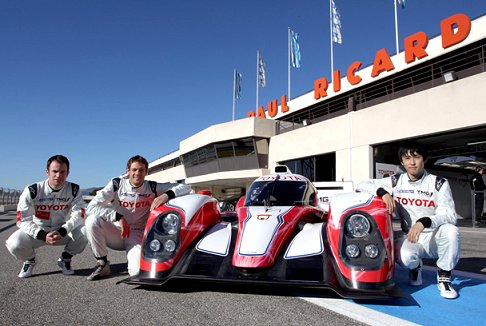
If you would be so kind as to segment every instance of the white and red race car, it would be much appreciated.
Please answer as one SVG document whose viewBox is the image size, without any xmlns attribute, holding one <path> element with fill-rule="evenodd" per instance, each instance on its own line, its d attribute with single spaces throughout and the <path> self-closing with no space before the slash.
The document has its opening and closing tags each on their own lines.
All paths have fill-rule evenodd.
<svg viewBox="0 0 486 326">
<path fill-rule="evenodd" d="M 234 214 L 221 213 L 216 199 L 210 195 L 192 194 L 176 198 L 151 212 L 145 230 L 142 246 L 140 275 L 122 281 L 129 284 L 162 285 L 172 279 L 189 279 L 218 282 L 252 283 L 270 285 L 282 285 L 329 289 L 346 298 L 375 298 L 398 297 L 403 295 L 394 282 L 394 267 L 393 232 L 391 219 L 381 199 L 365 193 L 348 192 L 333 196 L 327 213 L 319 207 L 316 188 L 308 179 L 300 175 L 290 173 L 285 166 L 276 166 L 276 173 L 261 177 L 254 181 L 245 197 L 240 198 Z"/>
</svg>

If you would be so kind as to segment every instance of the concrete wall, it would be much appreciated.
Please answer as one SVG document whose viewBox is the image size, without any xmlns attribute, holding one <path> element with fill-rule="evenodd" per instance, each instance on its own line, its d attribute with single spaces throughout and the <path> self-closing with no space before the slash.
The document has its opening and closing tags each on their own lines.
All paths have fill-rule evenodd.
<svg viewBox="0 0 486 326">
<path fill-rule="evenodd" d="M 0 212 L 16 211 L 15 210 L 17 209 L 17 205 L 16 204 L 14 205 L 0 205 Z"/>
<path fill-rule="evenodd" d="M 158 172 L 153 174 L 147 175 L 146 179 L 155 181 L 160 182 L 173 182 L 186 179 L 186 176 L 185 171 L 183 165 L 179 165 L 179 166 Z"/>
</svg>

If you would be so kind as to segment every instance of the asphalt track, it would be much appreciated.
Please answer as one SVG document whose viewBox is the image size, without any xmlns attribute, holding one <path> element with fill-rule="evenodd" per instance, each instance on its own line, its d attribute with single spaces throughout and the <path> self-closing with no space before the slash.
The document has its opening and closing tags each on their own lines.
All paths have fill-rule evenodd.
<svg viewBox="0 0 486 326">
<path fill-rule="evenodd" d="M 331 294 L 314 291 L 299 291 L 274 288 L 203 285 L 189 282 L 171 284 L 163 289 L 145 288 L 115 283 L 127 276 L 124 253 L 111 251 L 109 256 L 114 276 L 97 282 L 86 281 L 94 262 L 89 248 L 72 260 L 76 274 L 72 276 L 62 276 L 55 262 L 62 249 L 58 247 L 45 247 L 38 250 L 34 276 L 28 279 L 21 279 L 17 277 L 21 264 L 10 255 L 3 244 L 10 234 L 16 230 L 14 213 L 0 214 L 0 325 L 45 325 L 49 324 L 112 325 L 144 324 L 149 325 L 369 325 L 465 325 L 482 324 L 486 289 L 486 228 L 474 229 L 466 225 L 460 228 L 462 237 L 462 257 L 454 276 L 454 283 L 460 297 L 454 301 L 440 298 L 436 285 L 434 266 L 425 266 L 424 274 L 424 286 L 411 288 L 407 283 L 408 273 L 399 267 L 396 274 L 397 283 L 409 296 L 400 300 L 364 301 L 343 300 Z M 425 264 L 433 265 L 433 261 Z"/>
</svg>

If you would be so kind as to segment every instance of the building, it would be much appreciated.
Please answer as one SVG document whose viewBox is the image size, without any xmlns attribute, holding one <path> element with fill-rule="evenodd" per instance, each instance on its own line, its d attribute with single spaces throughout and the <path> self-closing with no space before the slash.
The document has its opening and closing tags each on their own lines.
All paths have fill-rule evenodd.
<svg viewBox="0 0 486 326">
<path fill-rule="evenodd" d="M 402 52 L 391 57 L 385 49 L 377 50 L 373 65 L 362 68 L 359 61 L 351 62 L 346 72 L 334 71 L 334 84 L 323 78 L 314 81 L 314 90 L 287 102 L 285 96 L 272 102 L 266 109 L 261 107 L 255 112 L 250 112 L 248 118 L 212 126 L 180 142 L 179 150 L 150 163 L 148 179 L 163 181 L 184 181 L 191 184 L 195 190 L 210 189 L 216 197 L 221 198 L 244 191 L 255 178 L 267 173 L 277 164 L 286 164 L 295 172 L 305 175 L 313 181 L 351 181 L 355 183 L 368 178 L 376 178 L 398 170 L 399 161 L 396 155 L 398 144 L 403 140 L 414 138 L 429 147 L 431 156 L 425 166 L 433 173 L 447 177 L 451 183 L 458 213 L 465 218 L 471 218 L 471 195 L 468 179 L 476 165 L 486 164 L 486 15 L 473 20 L 462 14 L 456 14 L 441 21 L 441 34 L 431 38 L 423 32 L 418 32 L 405 38 Z"/>
</svg>

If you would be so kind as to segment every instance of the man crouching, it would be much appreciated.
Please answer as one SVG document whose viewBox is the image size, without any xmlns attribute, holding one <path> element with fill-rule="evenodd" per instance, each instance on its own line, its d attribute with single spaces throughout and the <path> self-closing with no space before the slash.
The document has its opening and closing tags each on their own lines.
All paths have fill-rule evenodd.
<svg viewBox="0 0 486 326">
<path fill-rule="evenodd" d="M 86 230 L 87 236 L 97 263 L 93 273 L 86 279 L 91 281 L 100 279 L 111 274 L 110 266 L 107 258 L 108 248 L 127 252 L 128 270 L 130 276 L 138 275 L 140 267 L 141 244 L 144 230 L 150 211 L 155 208 L 166 203 L 169 199 L 190 193 L 191 189 L 189 185 L 174 183 L 159 183 L 145 180 L 148 170 L 148 163 L 146 159 L 138 155 L 132 157 L 128 160 L 126 169 L 128 178 L 116 178 L 111 180 L 102 190 L 98 191 L 96 196 L 89 204 L 87 209 Z"/>
<path fill-rule="evenodd" d="M 415 286 L 423 285 L 421 272 L 422 262 L 421 258 L 438 258 L 436 263 L 439 269 L 437 275 L 438 288 L 442 297 L 452 299 L 458 296 L 451 283 L 451 271 L 459 261 L 460 249 L 460 235 L 456 225 L 457 217 L 450 186 L 446 179 L 429 173 L 425 170 L 424 166 L 427 159 L 427 153 L 421 145 L 415 142 L 408 142 L 401 145 L 398 155 L 401 163 L 407 173 L 398 173 L 390 177 L 366 181 L 358 184 L 356 191 L 364 191 L 381 197 L 384 201 L 389 212 L 397 214 L 401 221 L 404 236 L 395 240 L 395 246 L 399 263 L 410 270 L 409 279 L 410 285 Z"/>
</svg>

